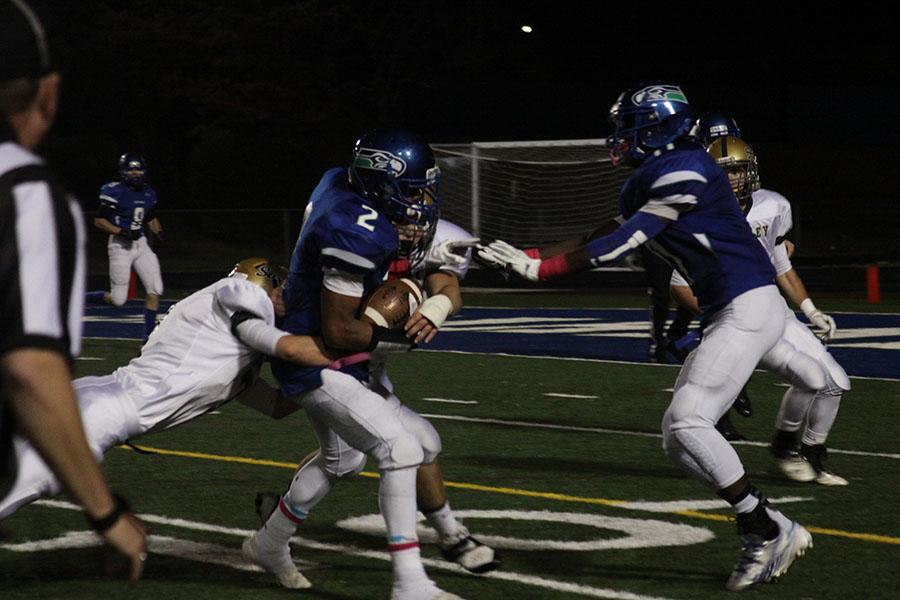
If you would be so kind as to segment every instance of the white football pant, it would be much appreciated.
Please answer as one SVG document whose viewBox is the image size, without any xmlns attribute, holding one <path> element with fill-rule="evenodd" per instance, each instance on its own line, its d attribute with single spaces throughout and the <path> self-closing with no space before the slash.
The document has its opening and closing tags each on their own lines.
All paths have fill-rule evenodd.
<svg viewBox="0 0 900 600">
<path fill-rule="evenodd" d="M 160 265 L 157 257 L 150 247 L 145 235 L 134 241 L 123 240 L 120 236 L 111 235 L 108 242 L 109 270 L 111 286 L 111 295 L 112 303 L 117 306 L 122 306 L 127 299 L 131 270 L 134 269 L 147 293 L 159 296 L 163 294 L 163 285 Z"/>
<path fill-rule="evenodd" d="M 88 443 L 98 460 L 102 461 L 104 453 L 110 448 L 126 441 L 141 432 L 138 412 L 133 402 L 111 376 L 79 378 L 73 382 Z M 8 496 L 0 501 L 0 520 L 9 516 L 21 507 L 43 497 L 54 496 L 62 491 L 59 481 L 34 448 L 24 439 L 16 437 L 15 448 L 19 463 L 19 474 Z"/>
<path fill-rule="evenodd" d="M 720 490 L 734 483 L 744 475 L 744 470 L 736 451 L 715 428 L 715 424 L 730 407 L 735 397 L 758 365 L 788 377 L 794 385 L 809 390 L 820 390 L 826 385 L 825 375 L 813 359 L 800 352 L 783 338 L 785 319 L 771 317 L 783 313 L 784 301 L 774 284 L 744 292 L 711 317 L 705 327 L 700 345 L 688 356 L 678 376 L 672 401 L 664 415 L 662 425 L 664 449 L 674 462 L 714 489 Z"/>
</svg>

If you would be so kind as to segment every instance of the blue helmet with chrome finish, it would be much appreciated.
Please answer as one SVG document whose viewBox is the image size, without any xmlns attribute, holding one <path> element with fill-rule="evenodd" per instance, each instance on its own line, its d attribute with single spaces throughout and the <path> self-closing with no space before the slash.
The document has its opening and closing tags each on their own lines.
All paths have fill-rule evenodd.
<svg viewBox="0 0 900 600">
<path fill-rule="evenodd" d="M 427 247 L 434 235 L 440 204 L 439 188 L 441 173 L 429 144 L 420 135 L 401 129 L 378 129 L 365 134 L 355 143 L 351 164 L 348 170 L 350 184 L 357 193 L 371 201 L 379 211 L 397 226 L 400 237 L 400 256 L 413 258 L 413 254 Z"/>
<path fill-rule="evenodd" d="M 118 161 L 118 172 L 121 181 L 132 187 L 139 187 L 144 184 L 147 171 L 146 160 L 141 156 L 134 153 L 126 153 L 121 155 Z"/>
<path fill-rule="evenodd" d="M 655 150 L 666 146 L 687 133 L 693 121 L 691 110 L 687 99 L 679 86 L 659 83 L 637 85 L 622 93 L 610 109 L 609 117 L 614 127 L 614 132 L 607 140 L 610 155 L 615 167 L 627 161 L 639 162 Z"/>
<path fill-rule="evenodd" d="M 730 136 L 741 139 L 742 138 L 740 129 L 733 117 L 721 112 L 709 112 L 699 117 L 690 132 L 690 135 L 695 138 L 707 148 L 717 137 Z"/>
</svg>

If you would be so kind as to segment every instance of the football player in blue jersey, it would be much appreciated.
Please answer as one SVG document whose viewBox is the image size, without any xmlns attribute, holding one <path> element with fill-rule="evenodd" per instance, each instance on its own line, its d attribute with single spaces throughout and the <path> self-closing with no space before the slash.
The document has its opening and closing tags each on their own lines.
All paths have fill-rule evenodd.
<svg viewBox="0 0 900 600">
<path fill-rule="evenodd" d="M 706 113 L 697 119 L 690 132 L 690 136 L 696 140 L 706 148 L 718 137 L 729 136 L 741 138 L 741 131 L 737 123 L 734 118 L 720 111 L 712 111 Z"/>
<path fill-rule="evenodd" d="M 363 300 L 383 282 L 391 262 L 398 254 L 416 259 L 423 251 L 437 224 L 440 174 L 430 147 L 420 136 L 404 130 L 385 129 L 369 132 L 357 141 L 349 169 L 335 168 L 326 171 L 310 197 L 311 207 L 293 252 L 284 298 L 286 313 L 280 328 L 292 333 L 322 336 L 327 347 L 342 355 L 359 353 L 360 360 L 345 359 L 339 369 L 303 368 L 276 360 L 271 365 L 284 395 L 294 399 L 303 407 L 318 440 L 324 466 L 322 477 L 336 478 L 363 470 L 367 456 L 374 460 L 380 473 L 379 504 L 386 524 L 388 549 L 393 562 L 392 600 L 447 600 L 459 598 L 438 588 L 427 576 L 421 561 L 416 525 L 416 473 L 425 456 L 421 442 L 397 417 L 393 405 L 365 385 L 369 376 L 367 352 L 406 351 L 414 344 L 402 331 L 389 330 L 359 319 Z M 309 582 L 298 571 L 291 558 L 289 540 L 319 498 L 311 497 L 310 490 L 326 490 L 331 486 L 301 486 L 292 484 L 262 528 L 244 541 L 244 555 L 275 575 L 280 585 L 291 588 L 309 587 Z M 361 451 L 351 465 L 334 459 L 344 444 Z M 425 339 L 432 328 L 418 329 L 413 339 Z"/>
<path fill-rule="evenodd" d="M 157 256 L 146 239 L 147 229 L 159 239 L 162 234 L 162 227 L 155 213 L 157 198 L 155 190 L 146 182 L 147 168 L 145 159 L 137 154 L 127 153 L 119 157 L 118 165 L 119 181 L 104 184 L 100 191 L 100 208 L 93 224 L 103 232 L 109 234 L 107 246 L 109 259 L 110 291 L 92 291 L 87 294 L 88 303 L 110 303 L 116 306 L 122 306 L 127 298 L 132 267 L 138 275 L 146 292 L 144 317 L 145 327 L 145 341 L 155 326 L 160 296 L 164 292 L 160 266 Z"/>
<path fill-rule="evenodd" d="M 798 354 L 794 347 L 781 341 L 785 319 L 772 319 L 770 315 L 783 313 L 783 301 L 774 282 L 775 271 L 770 260 L 748 225 L 725 174 L 699 144 L 687 135 L 693 121 L 687 98 L 678 85 L 655 84 L 637 86 L 622 93 L 611 108 L 610 117 L 615 129 L 608 141 L 613 164 L 629 164 L 636 168 L 621 190 L 619 205 L 624 222 L 617 230 L 562 255 L 544 260 L 533 258 L 500 240 L 478 250 L 482 259 L 504 267 L 533 282 L 591 268 L 616 260 L 643 245 L 651 244 L 690 282 L 701 308 L 702 342 L 687 358 L 676 381 L 673 397 L 662 423 L 664 449 L 674 462 L 710 487 L 735 508 L 743 551 L 725 587 L 736 592 L 781 576 L 813 543 L 808 530 L 782 514 L 750 483 L 736 451 L 715 428 L 715 424 L 728 408 L 757 365 L 778 371 Z M 824 382 L 806 382 L 812 390 Z"/>
</svg>

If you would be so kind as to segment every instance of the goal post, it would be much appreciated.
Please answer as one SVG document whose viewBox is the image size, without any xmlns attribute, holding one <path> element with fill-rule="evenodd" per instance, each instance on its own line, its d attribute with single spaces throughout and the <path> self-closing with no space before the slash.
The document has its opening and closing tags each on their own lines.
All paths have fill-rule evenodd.
<svg viewBox="0 0 900 600">
<path fill-rule="evenodd" d="M 433 144 L 433 149 L 442 173 L 442 216 L 486 240 L 501 239 L 519 247 L 540 245 L 577 236 L 599 226 L 618 214 L 618 193 L 630 170 L 613 168 L 603 139 L 474 142 L 461 144 Z"/>
</svg>

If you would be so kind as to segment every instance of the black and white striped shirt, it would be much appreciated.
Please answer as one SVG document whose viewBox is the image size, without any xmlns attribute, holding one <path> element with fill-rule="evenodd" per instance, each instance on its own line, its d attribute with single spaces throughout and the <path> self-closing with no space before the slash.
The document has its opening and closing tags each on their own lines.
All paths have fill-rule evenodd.
<svg viewBox="0 0 900 600">
<path fill-rule="evenodd" d="M 0 136 L 0 355 L 17 348 L 34 347 L 57 350 L 71 360 L 80 353 L 85 279 L 85 229 L 82 212 L 76 201 L 64 191 L 41 159 L 19 145 Z"/>
</svg>

